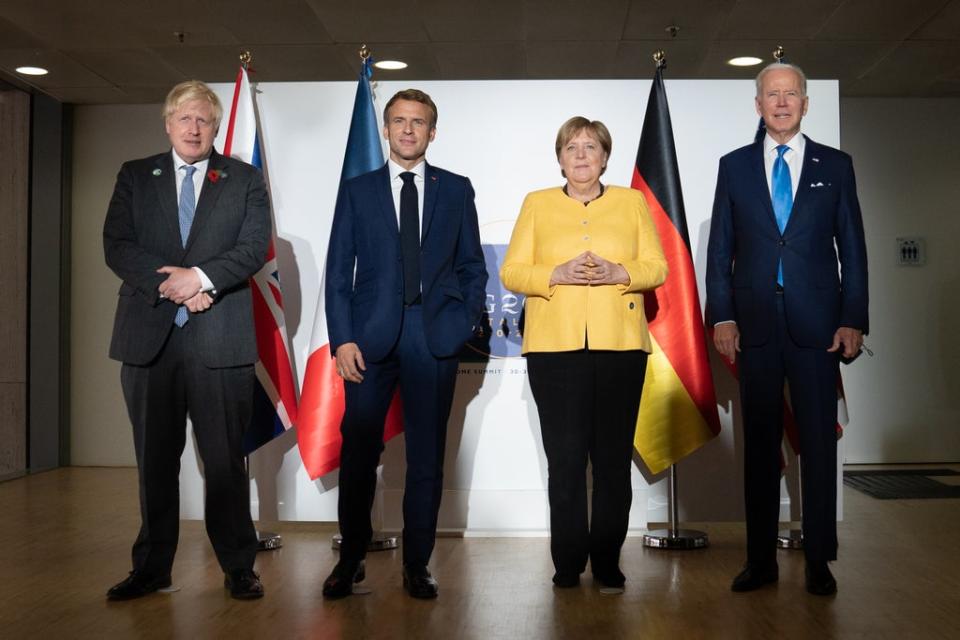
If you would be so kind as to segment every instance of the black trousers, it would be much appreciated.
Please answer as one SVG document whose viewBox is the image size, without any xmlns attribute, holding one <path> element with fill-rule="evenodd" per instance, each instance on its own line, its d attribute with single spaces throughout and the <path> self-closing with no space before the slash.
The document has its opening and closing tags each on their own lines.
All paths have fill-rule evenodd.
<svg viewBox="0 0 960 640">
<path fill-rule="evenodd" d="M 223 571 L 253 567 L 258 539 L 250 516 L 249 485 L 242 448 L 242 437 L 251 420 L 253 391 L 255 373 L 253 365 L 213 369 L 207 368 L 195 353 L 189 321 L 184 328 L 173 328 L 167 342 L 154 362 L 146 366 L 123 365 L 121 371 L 122 388 L 132 425 L 139 476 L 141 527 L 132 551 L 133 568 L 155 575 L 170 573 L 178 541 L 180 460 L 184 448 L 187 414 L 191 419 L 205 479 L 205 520 L 207 532 Z"/>
<path fill-rule="evenodd" d="M 631 470 L 634 435 L 646 368 L 647 353 L 640 351 L 582 351 L 527 353 L 529 380 L 540 418 L 542 438 L 548 463 L 548 494 L 550 507 L 551 553 L 557 572 L 571 574 L 583 573 L 589 556 L 594 573 L 608 575 L 618 568 L 621 548 L 626 536 L 632 499 Z M 586 470 L 588 459 L 593 467 L 592 514 L 588 523 Z"/>
<path fill-rule="evenodd" d="M 443 465 L 447 423 L 454 394 L 458 357 L 436 358 L 428 349 L 422 318 L 422 306 L 405 308 L 401 334 L 393 351 L 383 361 L 367 363 L 362 383 L 345 383 L 345 411 L 341 427 L 342 441 L 339 483 L 338 514 L 342 538 L 341 559 L 353 561 L 363 558 L 372 535 L 371 512 L 376 488 L 376 470 L 383 448 L 384 423 L 395 389 L 399 383 L 403 407 L 406 460 L 406 477 L 403 504 L 403 561 L 406 566 L 422 567 L 428 564 L 435 542 L 437 521 L 443 486 Z"/>
<path fill-rule="evenodd" d="M 742 348 L 739 366 L 744 435 L 744 481 L 747 530 L 748 562 L 763 565 L 775 562 L 780 500 L 780 452 L 783 430 L 783 397 L 784 379 L 788 383 L 800 444 L 803 531 L 805 556 L 808 562 L 824 562 L 836 559 L 837 543 L 836 525 L 837 461 L 836 443 L 838 355 L 819 348 L 801 348 L 791 338 L 783 307 L 782 295 L 778 295 L 777 327 L 766 345 Z"/>
</svg>

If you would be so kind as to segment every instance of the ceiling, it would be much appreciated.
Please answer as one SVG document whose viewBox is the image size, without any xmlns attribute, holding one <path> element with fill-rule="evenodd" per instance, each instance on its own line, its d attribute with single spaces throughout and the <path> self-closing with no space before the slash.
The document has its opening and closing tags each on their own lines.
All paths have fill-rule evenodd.
<svg viewBox="0 0 960 640">
<path fill-rule="evenodd" d="M 734 69 L 724 62 L 735 55 L 753 55 L 772 61 L 771 52 L 778 45 L 813 78 L 839 78 L 841 96 L 960 97 L 960 0 L 800 0 L 778 3 L 765 0 L 414 0 L 405 3 L 383 0 L 0 0 L 0 75 L 18 86 L 31 86 L 66 103 L 160 103 L 172 84 L 191 77 L 217 83 L 234 80 L 240 51 L 251 51 L 253 79 L 261 82 L 352 80 L 359 70 L 359 44 L 367 43 L 376 59 L 400 59 L 410 63 L 406 71 L 377 71 L 377 78 L 402 80 L 648 78 L 653 74 L 652 51 L 666 50 L 668 78 L 752 78 L 757 68 Z M 28 78 L 13 73 L 20 64 L 48 67 L 48 76 Z M 680 28 L 673 38 L 667 29 L 671 24 Z"/>
</svg>

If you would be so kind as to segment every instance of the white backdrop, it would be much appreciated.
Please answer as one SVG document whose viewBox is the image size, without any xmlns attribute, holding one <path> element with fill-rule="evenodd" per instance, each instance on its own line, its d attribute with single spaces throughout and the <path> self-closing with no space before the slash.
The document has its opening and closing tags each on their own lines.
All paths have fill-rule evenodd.
<svg viewBox="0 0 960 640">
<path fill-rule="evenodd" d="M 557 128 L 573 114 L 603 121 L 613 134 L 613 150 L 604 179 L 607 183 L 629 186 L 649 91 L 650 81 L 488 81 L 416 83 L 433 97 L 439 108 L 438 134 L 427 152 L 431 163 L 470 177 L 476 190 L 483 244 L 506 244 L 525 193 L 562 183 L 553 148 Z M 302 381 L 356 84 L 350 83 L 271 83 L 258 86 L 262 144 L 274 210 L 279 268 L 298 381 Z M 440 528 L 475 532 L 542 532 L 547 529 L 546 470 L 535 407 L 526 380 L 525 359 L 518 357 L 492 358 L 487 365 L 462 364 L 449 430 Z M 753 81 L 674 81 L 667 84 L 689 230 L 701 294 L 710 214 L 719 156 L 752 140 L 758 119 L 753 106 Z M 683 521 L 742 520 L 741 437 L 732 425 L 739 415 L 735 384 L 715 358 L 713 368 L 721 411 L 722 434 L 679 465 Z M 253 513 L 263 520 L 336 521 L 337 473 L 310 482 L 300 460 L 292 431 L 263 447 L 251 457 Z M 810 107 L 802 130 L 818 142 L 839 147 L 839 103 L 837 81 L 810 81 Z M 378 501 L 378 516 L 384 529 L 399 529 L 403 474 L 403 442 L 400 436 L 389 443 L 383 457 L 382 499 Z M 666 520 L 665 481 L 635 466 L 631 529 Z M 202 518 L 202 477 L 191 440 L 184 455 L 181 477 L 182 515 L 187 518 Z M 394 92 L 409 83 L 380 82 L 375 87 L 378 112 Z M 233 85 L 213 85 L 226 105 L 230 104 Z M 783 515 L 789 512 L 788 492 L 785 487 Z"/>
</svg>

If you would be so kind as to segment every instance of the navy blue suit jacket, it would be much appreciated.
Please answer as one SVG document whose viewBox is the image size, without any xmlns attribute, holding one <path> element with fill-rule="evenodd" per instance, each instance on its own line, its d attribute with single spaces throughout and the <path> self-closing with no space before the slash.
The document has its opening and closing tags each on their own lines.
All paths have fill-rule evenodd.
<svg viewBox="0 0 960 640">
<path fill-rule="evenodd" d="M 712 324 L 730 319 L 737 322 L 743 347 L 765 344 L 775 326 L 777 265 L 782 259 L 785 314 L 791 338 L 801 347 L 828 348 L 836 331 L 841 326 L 868 331 L 867 260 L 863 227 L 851 156 L 806 138 L 803 165 L 791 215 L 782 235 L 777 226 L 764 167 L 762 141 L 738 149 L 721 158 L 710 231 L 706 282 L 708 321 Z"/>
<path fill-rule="evenodd" d="M 376 362 L 386 357 L 398 340 L 403 312 L 403 278 L 399 228 L 390 186 L 389 170 L 386 165 L 379 169 L 343 182 L 337 201 L 326 264 L 325 307 L 331 354 L 343 343 L 355 342 L 366 360 Z M 473 189 L 469 179 L 426 164 L 421 240 L 421 282 L 423 319 L 428 349 L 437 358 L 455 356 L 471 336 L 484 308 L 487 274 L 480 241 Z"/>
</svg>

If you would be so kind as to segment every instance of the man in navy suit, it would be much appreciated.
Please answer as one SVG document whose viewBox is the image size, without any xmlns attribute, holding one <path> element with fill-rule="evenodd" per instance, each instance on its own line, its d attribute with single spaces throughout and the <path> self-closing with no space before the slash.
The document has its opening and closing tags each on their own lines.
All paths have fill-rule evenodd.
<svg viewBox="0 0 960 640">
<path fill-rule="evenodd" d="M 103 237 L 106 263 L 121 280 L 109 357 L 122 362 L 121 383 L 132 426 L 139 477 L 142 526 L 133 548 L 133 569 L 129 576 L 108 591 L 109 600 L 128 600 L 169 587 L 178 537 L 180 460 L 185 442 L 186 417 L 190 417 L 204 469 L 206 528 L 233 598 L 252 599 L 263 596 L 263 587 L 253 568 L 258 542 L 250 515 L 249 486 L 241 440 L 250 423 L 257 354 L 249 278 L 263 266 L 272 232 L 269 202 L 262 174 L 251 165 L 219 155 L 212 146 L 223 112 L 217 95 L 201 81 L 186 81 L 170 90 L 164 108 L 165 127 L 172 149 L 158 155 L 125 163 L 119 172 L 104 224 Z"/>
<path fill-rule="evenodd" d="M 717 350 L 733 363 L 738 353 L 744 436 L 747 564 L 733 582 L 732 591 L 750 591 L 777 580 L 776 543 L 778 525 L 780 465 L 784 379 L 788 382 L 800 439 L 802 467 L 803 527 L 807 591 L 821 596 L 836 593 L 836 583 L 826 563 L 836 559 L 836 457 L 837 383 L 840 357 L 854 358 L 868 329 L 867 260 L 863 227 L 851 158 L 839 150 L 820 145 L 800 133 L 801 121 L 807 110 L 806 77 L 795 65 L 774 63 L 757 74 L 756 109 L 766 125 L 766 138 L 721 157 L 710 232 L 707 274 L 707 308 Z"/>
<path fill-rule="evenodd" d="M 425 152 L 436 134 L 437 109 L 429 95 L 411 88 L 393 96 L 385 107 L 383 133 L 390 146 L 389 160 L 384 167 L 344 182 L 336 205 L 326 265 L 325 305 L 329 339 L 345 389 L 338 512 L 342 540 L 340 560 L 324 583 L 323 593 L 326 598 L 346 597 L 364 576 L 363 557 L 372 536 L 370 513 L 376 488 L 376 469 L 383 446 L 384 419 L 398 383 L 403 406 L 407 466 L 403 508 L 403 584 L 412 597 L 436 598 L 439 586 L 426 567 L 434 546 L 441 493 L 446 427 L 454 390 L 459 350 L 471 336 L 484 308 L 487 275 L 481 247 L 472 185 L 468 179 L 425 163 Z"/>
</svg>

